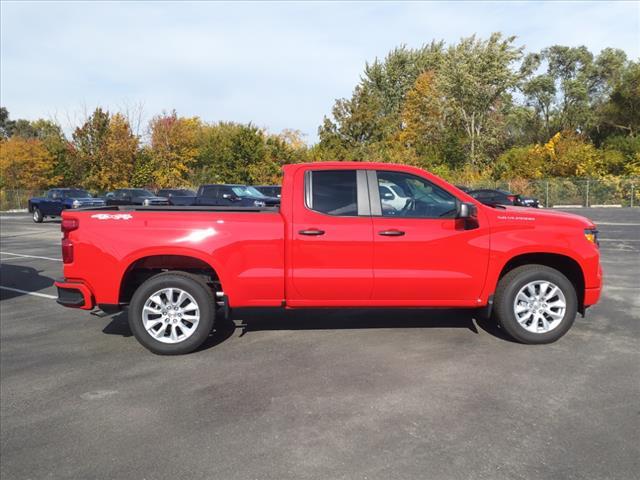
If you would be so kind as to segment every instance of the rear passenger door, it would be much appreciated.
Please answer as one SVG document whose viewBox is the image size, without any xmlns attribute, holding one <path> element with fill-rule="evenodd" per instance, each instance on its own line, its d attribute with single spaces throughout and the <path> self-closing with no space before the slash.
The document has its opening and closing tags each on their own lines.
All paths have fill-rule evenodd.
<svg viewBox="0 0 640 480">
<path fill-rule="evenodd" d="M 288 302 L 293 306 L 351 306 L 366 305 L 371 297 L 373 286 L 373 235 L 368 196 L 366 174 L 365 170 L 321 170 L 298 171 L 298 175 L 305 177 L 294 179 L 294 198 L 304 198 L 304 204 L 294 207 L 290 245 L 291 253 L 290 283 L 287 291 Z"/>
</svg>

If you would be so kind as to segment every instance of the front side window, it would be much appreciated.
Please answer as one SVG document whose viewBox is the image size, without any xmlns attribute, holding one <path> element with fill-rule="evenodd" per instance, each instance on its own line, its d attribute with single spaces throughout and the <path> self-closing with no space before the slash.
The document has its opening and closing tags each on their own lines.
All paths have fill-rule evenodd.
<svg viewBox="0 0 640 480">
<path fill-rule="evenodd" d="M 377 175 L 380 194 L 381 211 L 383 216 L 426 218 L 455 218 L 457 207 L 456 198 L 446 191 L 425 179 L 414 175 L 399 172 L 385 171 L 378 171 Z M 392 190 L 396 195 L 383 194 L 388 189 Z"/>
<path fill-rule="evenodd" d="M 357 175 L 355 170 L 320 170 L 309 172 L 310 177 L 307 183 L 307 206 L 313 210 L 330 215 L 341 216 L 354 216 L 358 215 L 357 189 Z"/>
</svg>

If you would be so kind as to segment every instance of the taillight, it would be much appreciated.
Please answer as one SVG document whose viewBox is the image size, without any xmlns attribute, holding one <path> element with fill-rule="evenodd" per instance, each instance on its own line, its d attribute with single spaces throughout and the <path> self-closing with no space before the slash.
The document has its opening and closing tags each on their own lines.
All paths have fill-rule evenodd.
<svg viewBox="0 0 640 480">
<path fill-rule="evenodd" d="M 78 229 L 79 225 L 79 223 L 78 219 L 74 218 L 64 218 L 61 223 L 61 230 L 66 238 L 67 234 L 72 231 Z"/>
<path fill-rule="evenodd" d="M 74 258 L 73 244 L 69 238 L 69 233 L 79 228 L 79 220 L 75 218 L 63 218 L 61 224 L 61 230 L 63 234 L 62 245 L 62 255 L 63 263 L 72 263 Z"/>
</svg>

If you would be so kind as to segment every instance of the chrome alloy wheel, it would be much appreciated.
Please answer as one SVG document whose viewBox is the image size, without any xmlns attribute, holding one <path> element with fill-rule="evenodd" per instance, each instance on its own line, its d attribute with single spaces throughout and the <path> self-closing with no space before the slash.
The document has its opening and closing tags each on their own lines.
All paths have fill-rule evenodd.
<svg viewBox="0 0 640 480">
<path fill-rule="evenodd" d="M 555 329 L 562 321 L 565 315 L 566 307 L 566 299 L 564 294 L 560 288 L 551 282 L 542 280 L 538 280 L 529 283 L 522 287 L 515 298 L 513 308 L 516 319 L 521 326 L 528 331 L 534 333 L 546 333 Z"/>
<path fill-rule="evenodd" d="M 144 328 L 154 339 L 163 343 L 174 344 L 184 341 L 194 333 L 200 320 L 200 312 L 198 304 L 188 292 L 178 288 L 165 288 L 154 293 L 146 300 L 143 308 L 142 317 Z"/>
</svg>

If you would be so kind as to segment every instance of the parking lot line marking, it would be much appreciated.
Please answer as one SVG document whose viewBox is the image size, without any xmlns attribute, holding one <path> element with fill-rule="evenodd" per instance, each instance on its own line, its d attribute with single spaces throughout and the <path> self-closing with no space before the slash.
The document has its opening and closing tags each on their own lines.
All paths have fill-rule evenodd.
<svg viewBox="0 0 640 480">
<path fill-rule="evenodd" d="M 30 258 L 41 259 L 55 261 L 62 261 L 61 259 L 49 257 L 39 256 L 20 254 L 13 253 L 0 251 L 0 255 L 7 255 L 19 257 Z"/>
<path fill-rule="evenodd" d="M 597 225 L 614 226 L 640 226 L 640 223 L 625 223 L 607 222 L 596 222 Z"/>
<path fill-rule="evenodd" d="M 619 242 L 623 243 L 630 242 L 634 243 L 635 242 L 640 242 L 640 240 L 636 239 L 620 239 L 604 238 L 600 238 L 599 241 L 602 242 Z"/>
<path fill-rule="evenodd" d="M 2 286 L 0 286 L 0 289 L 29 295 L 36 296 L 49 299 L 57 299 L 57 297 L 53 295 L 44 294 L 36 292 L 32 292 L 14 288 Z"/>
</svg>

